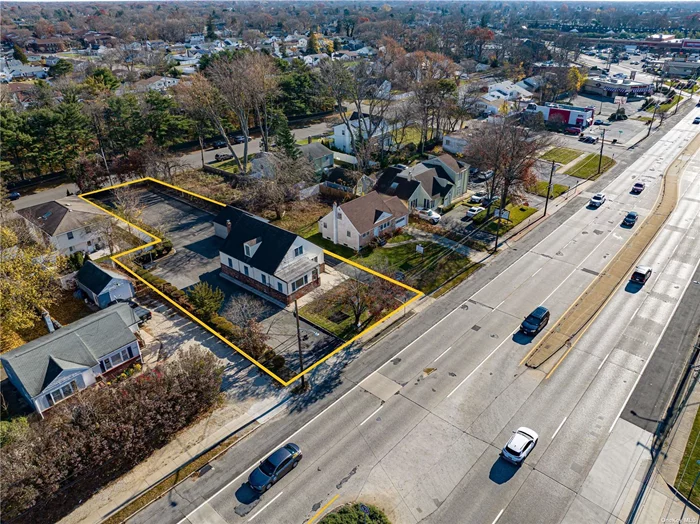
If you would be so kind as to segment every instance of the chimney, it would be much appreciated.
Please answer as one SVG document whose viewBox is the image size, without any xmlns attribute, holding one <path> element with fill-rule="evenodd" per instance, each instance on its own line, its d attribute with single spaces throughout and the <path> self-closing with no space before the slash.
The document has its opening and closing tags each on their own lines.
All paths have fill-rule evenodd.
<svg viewBox="0 0 700 524">
<path fill-rule="evenodd" d="M 232 227 L 232 225 L 230 219 L 226 219 L 227 237 L 229 233 L 230 234 Z"/>
<path fill-rule="evenodd" d="M 338 216 L 337 209 L 338 207 L 336 202 L 334 202 L 333 205 L 333 232 L 332 230 L 333 236 L 333 243 L 337 245 L 338 239 Z"/>
<path fill-rule="evenodd" d="M 42 313 L 42 317 L 45 322 L 46 325 L 49 332 L 49 333 L 53 333 L 55 330 L 54 326 L 49 313 L 45 309 Z"/>
</svg>

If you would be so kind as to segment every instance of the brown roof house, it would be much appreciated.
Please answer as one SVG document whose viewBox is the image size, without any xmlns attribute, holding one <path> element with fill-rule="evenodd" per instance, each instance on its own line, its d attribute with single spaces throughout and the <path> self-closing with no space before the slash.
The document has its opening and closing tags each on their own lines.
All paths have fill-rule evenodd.
<svg viewBox="0 0 700 524">
<path fill-rule="evenodd" d="M 339 206 L 334 203 L 333 210 L 319 220 L 319 230 L 324 238 L 338 244 L 346 246 L 358 251 L 370 243 L 373 238 L 390 233 L 408 224 L 409 210 L 397 196 L 388 196 L 372 191 L 366 195 L 345 203 Z"/>
</svg>

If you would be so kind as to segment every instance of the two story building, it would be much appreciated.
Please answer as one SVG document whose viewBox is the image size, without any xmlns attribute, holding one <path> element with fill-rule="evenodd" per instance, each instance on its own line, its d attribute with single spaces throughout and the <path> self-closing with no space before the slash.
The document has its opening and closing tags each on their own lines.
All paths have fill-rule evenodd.
<svg viewBox="0 0 700 524">
<path fill-rule="evenodd" d="M 308 293 L 320 285 L 320 276 L 325 270 L 323 250 L 307 240 L 279 227 L 270 224 L 263 219 L 228 205 L 219 214 L 214 221 L 216 236 L 223 236 L 224 232 L 226 240 L 220 250 L 221 277 L 243 284 L 256 290 L 276 301 L 287 305 Z"/>
<path fill-rule="evenodd" d="M 0 361 L 10 381 L 33 408 L 40 414 L 82 390 L 94 384 L 102 377 L 120 373 L 124 368 L 141 361 L 139 341 L 136 336 L 138 329 L 138 318 L 129 304 L 116 304 L 30 342 L 0 356 Z"/>
<path fill-rule="evenodd" d="M 380 118 L 354 112 L 348 121 L 348 125 L 342 123 L 334 126 L 333 131 L 334 147 L 348 154 L 354 154 L 353 143 L 353 136 L 356 141 L 361 137 L 366 140 L 369 139 L 377 141 L 380 148 L 386 148 L 391 146 L 393 142 L 391 134 L 391 128 L 385 119 Z"/>
</svg>

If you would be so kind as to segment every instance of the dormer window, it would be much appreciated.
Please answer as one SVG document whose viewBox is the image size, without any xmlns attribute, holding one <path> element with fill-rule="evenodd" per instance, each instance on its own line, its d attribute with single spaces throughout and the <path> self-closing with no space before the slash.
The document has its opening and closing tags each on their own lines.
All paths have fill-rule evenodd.
<svg viewBox="0 0 700 524">
<path fill-rule="evenodd" d="M 250 257 L 251 255 L 250 250 L 250 246 L 246 244 L 244 246 L 244 250 L 245 256 Z"/>
<path fill-rule="evenodd" d="M 303 246 L 299 246 L 294 248 L 294 255 L 295 257 L 299 256 L 303 254 Z"/>
</svg>

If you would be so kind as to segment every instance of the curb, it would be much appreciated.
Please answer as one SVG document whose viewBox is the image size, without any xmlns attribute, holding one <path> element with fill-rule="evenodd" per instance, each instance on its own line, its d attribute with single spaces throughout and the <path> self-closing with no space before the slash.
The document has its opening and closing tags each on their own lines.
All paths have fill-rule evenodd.
<svg viewBox="0 0 700 524">
<path fill-rule="evenodd" d="M 688 499 L 678 490 L 672 485 L 665 481 L 664 481 L 672 493 L 685 505 L 693 510 L 696 514 L 700 515 L 700 507 L 699 507 L 693 503 Z"/>
</svg>

